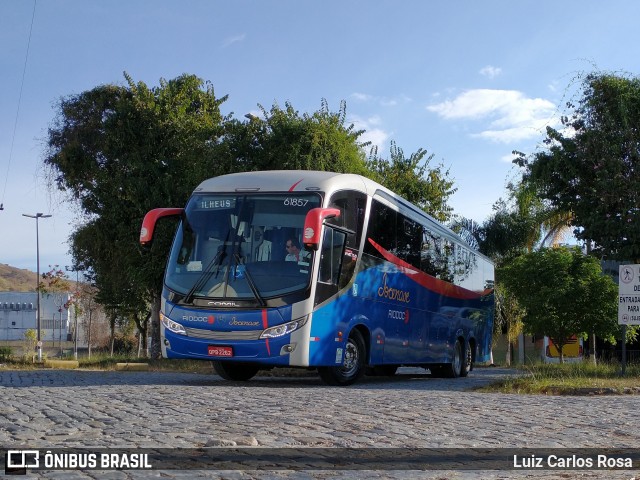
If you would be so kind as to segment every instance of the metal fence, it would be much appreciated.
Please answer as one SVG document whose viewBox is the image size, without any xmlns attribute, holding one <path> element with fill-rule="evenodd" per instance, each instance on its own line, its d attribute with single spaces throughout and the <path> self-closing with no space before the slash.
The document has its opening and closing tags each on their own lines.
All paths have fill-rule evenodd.
<svg viewBox="0 0 640 480">
<path fill-rule="evenodd" d="M 597 356 L 599 360 L 609 362 L 622 362 L 622 350 L 606 350 L 601 352 L 598 352 Z M 640 363 L 640 350 L 632 350 L 626 349 L 626 363 Z"/>
</svg>

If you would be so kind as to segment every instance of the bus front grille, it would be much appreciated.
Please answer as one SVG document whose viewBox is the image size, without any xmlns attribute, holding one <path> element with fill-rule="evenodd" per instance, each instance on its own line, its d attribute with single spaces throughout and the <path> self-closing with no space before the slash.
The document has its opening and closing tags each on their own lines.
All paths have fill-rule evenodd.
<svg viewBox="0 0 640 480">
<path fill-rule="evenodd" d="M 187 336 L 198 338 L 216 340 L 258 340 L 263 330 L 237 331 L 229 331 L 227 332 L 206 330 L 202 329 L 185 327 Z"/>
</svg>

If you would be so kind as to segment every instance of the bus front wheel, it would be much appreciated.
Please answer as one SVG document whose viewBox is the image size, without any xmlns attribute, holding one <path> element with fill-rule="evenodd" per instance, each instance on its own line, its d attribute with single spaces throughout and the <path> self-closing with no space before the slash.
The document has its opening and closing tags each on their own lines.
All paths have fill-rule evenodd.
<svg viewBox="0 0 640 480">
<path fill-rule="evenodd" d="M 251 364 L 217 361 L 212 361 L 213 367 L 216 373 L 225 380 L 238 381 L 247 381 L 256 375 L 260 367 Z"/>
<path fill-rule="evenodd" d="M 353 330 L 350 334 L 345 347 L 343 364 L 341 366 L 331 367 L 318 367 L 318 372 L 322 380 L 329 385 L 338 386 L 347 386 L 356 382 L 365 373 L 366 353 L 366 348 L 364 340 L 359 331 Z"/>
</svg>

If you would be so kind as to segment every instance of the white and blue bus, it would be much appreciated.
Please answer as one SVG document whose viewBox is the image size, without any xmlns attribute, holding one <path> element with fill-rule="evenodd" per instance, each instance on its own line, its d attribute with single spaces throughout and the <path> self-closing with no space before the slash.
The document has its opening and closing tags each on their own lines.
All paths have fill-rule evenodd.
<svg viewBox="0 0 640 480">
<path fill-rule="evenodd" d="M 410 203 L 379 184 L 359 175 L 309 171 L 261 171 L 224 175 L 201 182 L 184 208 L 161 208 L 150 211 L 144 218 L 140 241 L 144 244 L 151 242 L 156 221 L 165 215 L 181 217 L 166 268 L 160 309 L 162 353 L 165 358 L 212 360 L 216 372 L 226 380 L 248 380 L 261 369 L 276 367 L 316 367 L 322 380 L 331 385 L 350 385 L 364 374 L 393 375 L 399 366 L 417 366 L 429 369 L 433 376 L 466 377 L 474 363 L 488 360 L 492 337 L 494 268 L 491 262 L 468 245 L 464 240 Z"/>
</svg>

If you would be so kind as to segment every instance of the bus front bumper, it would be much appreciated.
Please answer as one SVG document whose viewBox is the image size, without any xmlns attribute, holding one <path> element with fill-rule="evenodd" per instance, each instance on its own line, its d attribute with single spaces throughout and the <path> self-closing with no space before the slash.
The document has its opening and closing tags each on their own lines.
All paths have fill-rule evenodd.
<svg viewBox="0 0 640 480">
<path fill-rule="evenodd" d="M 192 337 L 175 333 L 162 327 L 161 338 L 162 354 L 164 358 L 235 361 L 257 363 L 267 365 L 280 365 L 285 366 L 290 365 L 290 355 L 297 348 L 297 344 L 291 341 L 291 335 L 285 335 L 281 337 L 255 340 L 215 340 Z"/>
</svg>

